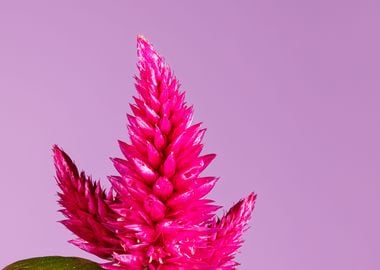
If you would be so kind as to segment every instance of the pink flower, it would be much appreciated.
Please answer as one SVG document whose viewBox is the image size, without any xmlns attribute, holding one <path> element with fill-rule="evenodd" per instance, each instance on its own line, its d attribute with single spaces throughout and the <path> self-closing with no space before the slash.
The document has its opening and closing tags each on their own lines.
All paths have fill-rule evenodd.
<svg viewBox="0 0 380 270">
<path fill-rule="evenodd" d="M 243 241 L 241 237 L 251 216 L 254 206 L 256 195 L 252 193 L 246 198 L 238 202 L 220 219 L 215 217 L 215 211 L 220 208 L 211 200 L 205 198 L 219 178 L 199 176 L 215 157 L 215 154 L 202 155 L 202 139 L 206 129 L 202 128 L 200 123 L 192 124 L 193 109 L 184 102 L 185 94 L 179 90 L 179 83 L 163 59 L 143 37 L 139 36 L 137 41 L 139 77 L 135 77 L 138 97 L 134 97 L 135 104 L 130 104 L 133 114 L 128 116 L 128 130 L 131 143 L 119 142 L 120 148 L 125 158 L 112 158 L 114 165 L 120 176 L 109 176 L 112 187 L 108 193 L 83 172 L 79 173 L 77 168 L 65 152 L 57 146 L 53 148 L 57 182 L 61 190 L 59 203 L 63 206 L 62 213 L 68 218 L 61 222 L 79 238 L 70 242 L 110 262 L 101 266 L 106 269 L 158 269 L 162 270 L 175 269 L 235 269 L 237 264 L 234 260 L 235 255 Z"/>
</svg>

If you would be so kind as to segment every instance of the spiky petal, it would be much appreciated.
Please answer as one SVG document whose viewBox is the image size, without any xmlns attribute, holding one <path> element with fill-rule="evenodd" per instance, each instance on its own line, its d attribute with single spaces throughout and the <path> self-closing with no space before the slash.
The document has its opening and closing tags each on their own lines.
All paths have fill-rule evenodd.
<svg viewBox="0 0 380 270">
<path fill-rule="evenodd" d="M 63 223 L 81 238 L 75 243 L 104 259 L 112 255 L 111 262 L 102 266 L 107 269 L 147 269 L 151 270 L 180 269 L 231 269 L 235 268 L 234 255 L 242 242 L 241 237 L 252 212 L 255 198 L 254 194 L 236 204 L 219 222 L 215 218 L 215 211 L 220 208 L 211 200 L 205 198 L 219 179 L 200 175 L 215 157 L 215 154 L 201 154 L 203 146 L 202 141 L 206 129 L 202 128 L 200 123 L 192 124 L 193 108 L 185 103 L 185 94 L 179 90 L 179 83 L 164 60 L 143 37 L 139 36 L 137 42 L 139 77 L 135 78 L 138 95 L 130 105 L 132 113 L 127 116 L 130 142 L 119 141 L 119 145 L 124 158 L 111 158 L 119 175 L 109 177 L 113 192 L 107 197 L 99 185 L 87 177 L 83 173 L 79 175 L 74 164 L 58 147 L 54 148 L 58 179 L 62 190 L 61 203 L 65 208 L 64 213 L 69 219 Z M 94 209 L 94 203 L 102 205 L 102 210 Z"/>
</svg>

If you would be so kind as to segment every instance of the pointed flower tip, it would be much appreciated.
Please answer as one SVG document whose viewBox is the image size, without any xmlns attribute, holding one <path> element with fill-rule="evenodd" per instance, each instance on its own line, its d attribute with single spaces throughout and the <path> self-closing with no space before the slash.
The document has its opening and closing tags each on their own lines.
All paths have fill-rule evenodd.
<svg viewBox="0 0 380 270">
<path fill-rule="evenodd" d="M 247 197 L 241 200 L 241 204 L 244 209 L 246 209 L 247 212 L 252 212 L 254 209 L 257 196 L 258 195 L 253 192 L 251 192 Z"/>
<path fill-rule="evenodd" d="M 142 35 L 138 35 L 137 38 L 137 50 L 139 55 L 143 50 L 150 49 L 152 51 L 153 51 L 153 47 L 151 43 Z"/>
<path fill-rule="evenodd" d="M 61 163 L 65 160 L 65 155 L 63 151 L 58 145 L 54 144 L 52 149 L 53 153 L 54 163 L 57 167 L 60 167 Z"/>
<path fill-rule="evenodd" d="M 251 192 L 246 199 L 248 201 L 254 203 L 256 201 L 257 195 L 256 193 L 252 192 Z"/>
<path fill-rule="evenodd" d="M 255 207 L 256 198 L 257 196 L 256 194 L 252 192 L 246 198 L 242 200 L 241 201 L 240 207 L 237 207 L 239 208 L 235 210 L 240 213 L 242 218 L 246 217 L 245 218 L 247 223 L 251 216 L 253 211 Z"/>
<path fill-rule="evenodd" d="M 144 42 L 147 43 L 147 41 L 145 37 L 141 34 L 139 34 L 138 36 L 137 34 L 137 39 L 138 43 Z"/>
<path fill-rule="evenodd" d="M 57 144 L 53 145 L 53 151 L 54 161 L 56 165 L 57 166 L 63 165 L 61 164 L 63 163 L 71 163 L 71 161 L 69 157 Z"/>
<path fill-rule="evenodd" d="M 54 156 L 57 152 L 57 155 L 60 151 L 61 153 L 61 150 L 57 144 L 54 144 L 52 148 L 52 149 Z"/>
<path fill-rule="evenodd" d="M 75 175 L 73 176 L 78 176 L 79 173 L 77 168 L 73 160 L 69 157 L 67 153 L 66 153 L 57 145 L 53 145 L 53 154 L 54 164 L 56 169 L 56 173 L 58 178 L 63 178 L 68 173 L 72 173 Z"/>
<path fill-rule="evenodd" d="M 246 199 L 246 204 L 248 205 L 248 209 L 250 210 L 251 213 L 254 209 L 255 207 L 256 197 L 257 199 L 257 194 L 253 192 L 252 191 Z"/>
<path fill-rule="evenodd" d="M 139 59 L 139 62 L 146 62 L 150 64 L 152 64 L 156 62 L 162 61 L 162 58 L 160 54 L 155 50 L 153 45 L 143 36 L 138 34 L 137 39 L 137 55 Z"/>
</svg>

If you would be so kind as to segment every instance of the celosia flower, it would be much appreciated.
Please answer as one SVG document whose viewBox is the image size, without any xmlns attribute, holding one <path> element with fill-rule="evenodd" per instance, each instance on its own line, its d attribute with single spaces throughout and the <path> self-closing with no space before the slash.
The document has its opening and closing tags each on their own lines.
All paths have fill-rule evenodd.
<svg viewBox="0 0 380 270">
<path fill-rule="evenodd" d="M 253 211 L 256 195 L 252 193 L 232 207 L 220 220 L 215 215 L 215 211 L 220 208 L 211 200 L 205 198 L 219 178 L 199 176 L 216 156 L 212 154 L 202 155 L 202 138 L 205 132 L 200 123 L 192 124 L 193 109 L 184 102 L 185 94 L 179 90 L 179 83 L 163 59 L 143 37 L 139 36 L 137 42 L 139 77 L 135 77 L 138 97 L 134 97 L 135 104 L 130 104 L 133 114 L 128 116 L 129 143 L 119 141 L 120 148 L 125 157 L 111 159 L 120 176 L 109 176 L 112 187 L 108 193 L 101 187 L 99 182 L 94 181 L 83 172 L 79 172 L 74 163 L 57 145 L 53 147 L 57 181 L 62 191 L 59 195 L 63 214 L 68 218 L 61 223 L 78 236 L 72 243 L 84 250 L 110 261 L 102 266 L 106 269 L 147 269 L 151 270 L 186 269 L 234 269 L 238 265 L 234 260 L 235 254 L 243 241 L 241 237 Z"/>
</svg>

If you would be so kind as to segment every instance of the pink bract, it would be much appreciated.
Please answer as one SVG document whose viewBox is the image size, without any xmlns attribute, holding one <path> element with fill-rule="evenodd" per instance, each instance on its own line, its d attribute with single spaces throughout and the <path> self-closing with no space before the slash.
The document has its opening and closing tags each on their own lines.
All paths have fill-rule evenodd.
<svg viewBox="0 0 380 270">
<path fill-rule="evenodd" d="M 200 123 L 192 124 L 193 109 L 184 102 L 185 94 L 179 90 L 179 83 L 164 60 L 142 36 L 138 36 L 137 43 L 139 77 L 136 77 L 136 88 L 138 95 L 130 105 L 133 114 L 128 116 L 129 143 L 119 141 L 121 151 L 125 157 L 112 159 L 115 167 L 120 175 L 108 177 L 113 187 L 107 192 L 102 189 L 99 182 L 94 181 L 83 172 L 79 172 L 76 166 L 66 153 L 57 146 L 53 147 L 57 181 L 61 190 L 59 203 L 63 206 L 62 213 L 68 218 L 60 222 L 79 237 L 69 242 L 110 262 L 101 265 L 105 269 L 147 269 L 151 270 L 186 269 L 235 269 L 238 263 L 234 261 L 236 253 L 243 241 L 242 236 L 253 211 L 256 196 L 253 192 L 246 198 L 239 201 L 220 219 L 215 216 L 215 211 L 220 208 L 211 200 L 205 198 L 219 178 L 199 176 L 215 157 L 215 154 L 202 155 L 202 139 L 206 129 L 202 128 Z"/>
</svg>

